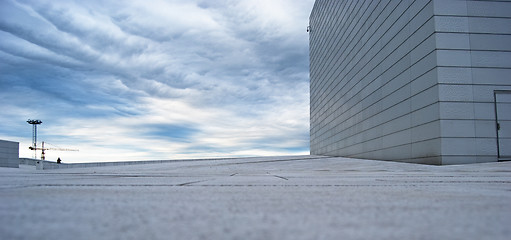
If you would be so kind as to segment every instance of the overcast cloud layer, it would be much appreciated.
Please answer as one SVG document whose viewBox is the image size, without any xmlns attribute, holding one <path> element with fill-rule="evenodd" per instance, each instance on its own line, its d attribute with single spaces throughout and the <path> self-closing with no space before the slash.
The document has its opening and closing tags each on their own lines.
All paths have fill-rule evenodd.
<svg viewBox="0 0 511 240">
<path fill-rule="evenodd" d="M 308 36 L 305 30 L 314 0 L 246 0 L 88 1 L 0 0 L 0 139 L 20 142 L 20 155 L 25 158 L 34 155 L 28 148 L 31 144 L 32 130 L 26 119 L 39 119 L 44 122 L 39 127 L 38 140 L 53 144 L 48 147 L 78 148 L 79 152 L 47 151 L 47 159 L 54 161 L 59 156 L 66 162 L 139 160 L 272 155 L 309 154 L 309 121 Z"/>
</svg>

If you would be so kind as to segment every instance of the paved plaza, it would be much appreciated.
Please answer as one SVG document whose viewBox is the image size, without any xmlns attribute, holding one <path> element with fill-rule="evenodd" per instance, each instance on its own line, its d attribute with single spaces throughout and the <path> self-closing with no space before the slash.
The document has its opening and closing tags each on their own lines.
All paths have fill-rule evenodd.
<svg viewBox="0 0 511 240">
<path fill-rule="evenodd" d="M 157 164 L 42 170 L 36 170 L 34 166 L 22 165 L 18 168 L 0 168 L 0 239 L 252 239 L 511 239 L 511 162 L 440 166 L 316 156 L 291 156 L 193 161 L 180 161 Z"/>
</svg>

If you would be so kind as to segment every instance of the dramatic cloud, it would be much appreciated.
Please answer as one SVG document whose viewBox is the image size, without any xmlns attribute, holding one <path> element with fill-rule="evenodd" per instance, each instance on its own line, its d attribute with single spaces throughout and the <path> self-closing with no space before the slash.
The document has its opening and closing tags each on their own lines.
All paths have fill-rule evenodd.
<svg viewBox="0 0 511 240">
<path fill-rule="evenodd" d="M 0 139 L 19 141 L 21 157 L 30 157 L 31 126 L 24 122 L 28 119 L 40 119 L 44 122 L 39 128 L 39 140 L 68 148 L 79 148 L 80 152 L 47 151 L 50 161 L 59 156 L 70 162 L 193 158 L 270 155 L 309 154 L 308 68 L 308 36 L 305 30 L 314 0 L 257 0 L 193 1 L 189 0 L 147 1 L 80 1 L 2 0 L 0 4 L 0 88 L 1 114 Z"/>
</svg>

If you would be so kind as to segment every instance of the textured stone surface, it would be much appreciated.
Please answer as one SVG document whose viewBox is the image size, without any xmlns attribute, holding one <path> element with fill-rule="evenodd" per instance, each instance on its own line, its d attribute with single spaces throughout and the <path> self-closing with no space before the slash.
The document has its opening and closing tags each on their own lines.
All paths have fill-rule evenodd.
<svg viewBox="0 0 511 240">
<path fill-rule="evenodd" d="M 34 166 L 22 165 L 20 169 L 0 168 L 0 236 L 4 239 L 301 239 L 508 239 L 511 234 L 511 204 L 511 162 L 442 166 L 434 166 L 392 162 L 308 156 L 233 159 L 87 168 L 77 168 L 36 171 Z"/>
</svg>

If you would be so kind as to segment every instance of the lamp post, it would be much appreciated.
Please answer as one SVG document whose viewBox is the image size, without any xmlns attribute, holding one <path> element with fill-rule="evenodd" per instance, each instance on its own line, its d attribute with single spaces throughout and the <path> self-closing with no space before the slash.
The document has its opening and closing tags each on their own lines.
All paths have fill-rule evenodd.
<svg viewBox="0 0 511 240">
<path fill-rule="evenodd" d="M 33 125 L 33 131 L 32 146 L 34 150 L 34 158 L 36 158 L 36 154 L 37 140 L 37 125 L 41 124 L 43 122 L 40 120 L 34 120 L 28 119 L 27 122 L 28 123 L 32 125 Z"/>
</svg>

